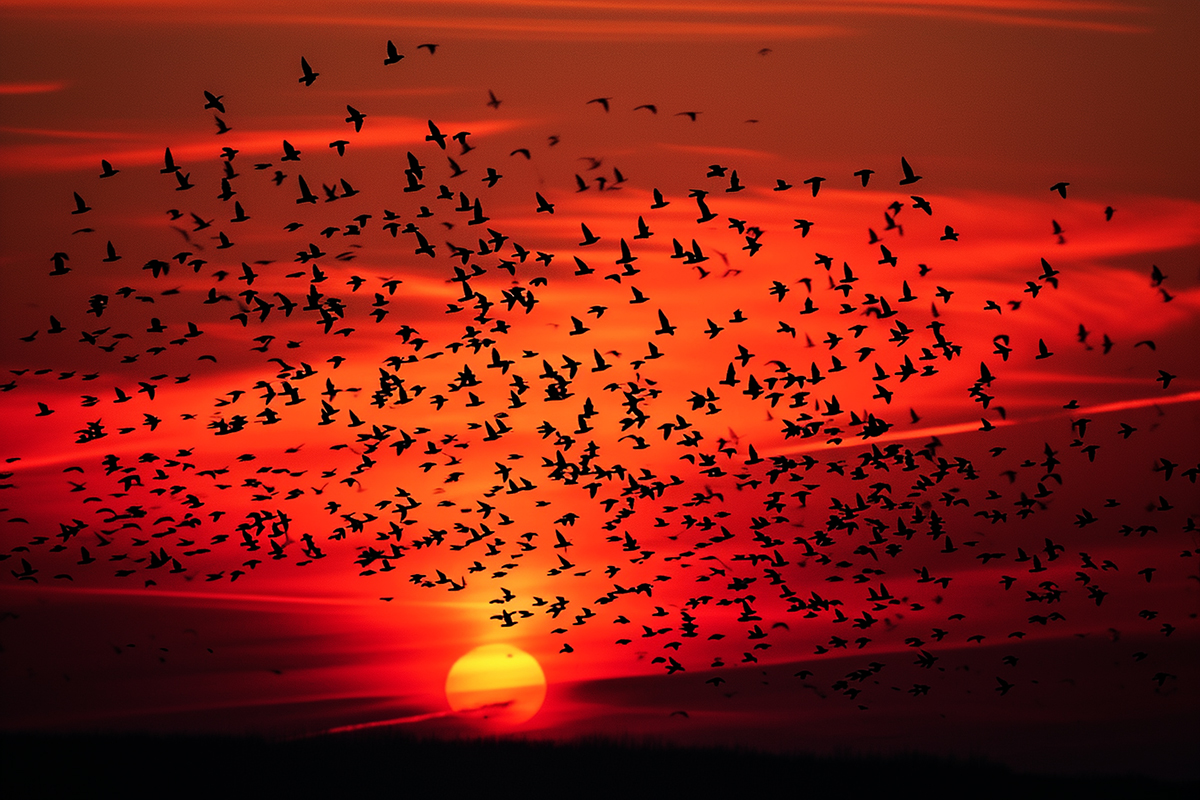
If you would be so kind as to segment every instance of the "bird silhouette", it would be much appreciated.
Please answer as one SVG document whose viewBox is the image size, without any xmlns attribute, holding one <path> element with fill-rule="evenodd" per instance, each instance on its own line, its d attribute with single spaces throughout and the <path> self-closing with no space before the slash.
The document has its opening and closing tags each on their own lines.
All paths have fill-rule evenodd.
<svg viewBox="0 0 1200 800">
<path fill-rule="evenodd" d="M 313 71 L 304 57 L 301 57 L 301 63 L 302 75 L 298 80 L 298 82 L 303 83 L 307 86 L 311 86 L 320 73 Z"/>
<path fill-rule="evenodd" d="M 353 124 L 355 128 L 355 132 L 360 132 L 366 115 L 360 112 L 350 105 L 346 105 L 348 115 L 345 121 Z M 339 147 L 339 155 L 345 153 Z"/>
<path fill-rule="evenodd" d="M 297 180 L 302 195 L 296 201 L 297 204 L 309 203 L 310 204 L 315 204 L 318 198 L 310 190 L 305 180 L 302 175 L 298 175 Z"/>
<path fill-rule="evenodd" d="M 221 114 L 227 113 L 222 100 L 225 95 L 215 95 L 206 90 L 203 93 L 206 101 L 203 107 L 205 109 L 212 109 Z"/>
<path fill-rule="evenodd" d="M 447 137 L 443 134 L 441 132 L 432 120 L 428 120 L 428 125 L 430 132 L 424 140 L 436 143 L 440 149 L 445 150 L 445 144 Z"/>
</svg>

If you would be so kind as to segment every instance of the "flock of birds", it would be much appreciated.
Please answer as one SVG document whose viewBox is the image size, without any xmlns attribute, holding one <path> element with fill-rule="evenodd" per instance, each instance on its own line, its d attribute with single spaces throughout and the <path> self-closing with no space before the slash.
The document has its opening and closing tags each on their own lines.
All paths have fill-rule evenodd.
<svg viewBox="0 0 1200 800">
<path fill-rule="evenodd" d="M 1195 451 L 1154 461 L 1164 487 L 1156 509 L 1131 508 L 1115 498 L 1075 513 L 1074 531 L 1036 525 L 1103 449 L 1138 435 L 1138 426 L 1072 414 L 1069 436 L 1051 443 L 987 439 L 1005 414 L 993 392 L 1010 358 L 1050 359 L 1050 345 L 1000 333 L 981 351 L 971 334 L 943 321 L 956 289 L 922 282 L 932 270 L 904 258 L 903 229 L 931 224 L 936 214 L 907 158 L 895 170 L 854 172 L 854 185 L 900 187 L 902 197 L 883 209 L 877 263 L 863 265 L 823 252 L 778 276 L 753 271 L 770 239 L 791 235 L 794 254 L 819 222 L 822 175 L 798 181 L 814 211 L 787 235 L 721 213 L 719 200 L 749 189 L 733 166 L 710 164 L 694 177 L 708 186 L 675 198 L 630 178 L 591 156 L 571 187 L 530 186 L 525 214 L 542 221 L 559 214 L 571 190 L 651 196 L 623 237 L 597 236 L 586 222 L 566 255 L 499 229 L 483 202 L 504 168 L 475 165 L 480 142 L 428 120 L 428 134 L 406 154 L 399 194 L 404 210 L 364 206 L 346 178 L 310 184 L 301 173 L 311 156 L 284 140 L 275 159 L 242 168 L 236 143 L 220 148 L 219 214 L 209 209 L 215 190 L 164 150 L 163 194 L 196 205 L 167 212 L 186 246 L 134 264 L 110 239 L 91 263 L 71 244 L 47 259 L 65 298 L 44 327 L 5 345 L 12 357 L 38 366 L 14 370 L 0 389 L 36 418 L 64 411 L 30 395 L 41 380 L 82 381 L 86 423 L 60 432 L 77 452 L 55 493 L 64 512 L 54 531 L 29 523 L 18 490 L 30 478 L 14 453 L 3 475 L 6 582 L 158 586 L 254 580 L 255 571 L 335 560 L 398 600 L 407 592 L 471 592 L 495 626 L 552 626 L 566 655 L 580 626 L 616 625 L 616 642 L 670 673 L 701 672 L 720 688 L 723 666 L 757 665 L 779 641 L 803 642 L 810 661 L 904 642 L 912 664 L 932 676 L 905 689 L 916 698 L 934 691 L 938 647 L 993 643 L 954 602 L 956 575 L 988 575 L 982 593 L 1013 608 L 1006 648 L 1090 608 L 1115 609 L 1112 624 L 1166 637 L 1192 620 L 1178 608 L 1126 610 L 1113 595 L 1118 575 L 1197 574 L 1194 508 Z M 964 363 L 978 363 L 978 376 L 959 387 L 982 422 L 971 446 L 1007 470 L 901 433 L 921 415 L 893 398 L 921 398 L 924 385 L 958 375 Z M 298 246 L 290 263 L 240 258 L 234 230 L 265 212 L 237 196 L 257 172 L 297 216 L 284 231 Z M 703 329 L 680 323 L 722 278 L 754 283 L 778 312 L 747 348 L 735 333 L 764 323 L 740 310 L 702 309 Z M 331 252 L 336 240 L 412 249 L 400 277 L 371 278 L 355 268 L 368 244 Z M 987 301 L 1000 320 L 1072 279 L 1043 258 L 1013 301 Z M 857 701 L 886 663 L 882 655 L 812 688 Z M 1176 563 L 1122 563 L 1105 552 L 1130 538 L 1163 538 Z M 411 315 L 405 292 L 431 274 L 440 281 L 445 316 Z M 222 140 L 236 136 L 236 96 L 202 92 Z M 178 408 L 171 397 L 198 382 L 234 384 L 207 408 Z M 1000 696 L 1027 681 L 1010 652 L 983 670 Z M 330 142 L 329 150 L 349 160 L 371 115 L 346 103 L 347 138 Z M 667 298 L 637 284 L 677 263 L 688 272 Z M 1131 663 L 1150 660 L 1144 681 L 1168 689 L 1180 670 L 1138 650 Z M 93 372 L 59 370 L 61 342 L 74 339 Z M 1167 396 L 1177 375 L 1150 366 L 1144 390 Z M 686 232 L 663 233 L 666 207 L 696 213 Z M 164 449 L 155 443 L 160 428 L 187 431 L 193 446 Z M 553 290 L 577 285 L 591 301 L 564 311 Z M 732 257 L 705 243 L 728 229 L 745 245 Z M 334 443 L 321 455 L 283 440 L 306 433 Z M 619 345 L 604 338 L 608 309 L 627 322 Z M 98 181 L 120 181 L 132 169 L 103 159 Z M 1147 288 L 1168 303 L 1167 276 L 1154 266 Z M 734 432 L 766 419 L 772 434 L 754 442 Z M 580 113 L 613 113 L 612 97 L 581 102 Z M 323 76 L 301 57 L 299 83 L 309 88 Z M 97 215 L 82 187 L 69 215 Z M 202 354 L 208 327 L 233 343 Z M 250 442 L 241 456 L 217 464 L 238 435 Z M 81 275 L 111 288 L 91 293 L 71 288 Z M 390 69 L 406 57 L 388 40 L 383 64 Z M 529 147 L 507 153 L 513 165 L 537 158 Z M 959 239 L 953 225 L 938 223 L 942 242 Z M 450 244 L 465 228 L 478 245 Z M 486 107 L 497 113 L 503 101 L 489 90 Z M 1069 182 L 1049 187 L 1067 203 Z M 788 192 L 794 184 L 780 178 L 769 191 Z M 1102 355 L 1120 345 L 1103 335 Z M 236 350 L 237 371 L 221 373 Z"/>
</svg>

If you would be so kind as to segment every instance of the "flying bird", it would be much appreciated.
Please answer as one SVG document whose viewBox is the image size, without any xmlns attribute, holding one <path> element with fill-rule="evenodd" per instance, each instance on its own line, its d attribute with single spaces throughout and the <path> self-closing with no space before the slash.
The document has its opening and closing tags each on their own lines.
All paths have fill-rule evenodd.
<svg viewBox="0 0 1200 800">
<path fill-rule="evenodd" d="M 438 145 L 440 149 L 445 150 L 445 145 L 447 137 L 443 134 L 439 130 L 432 120 L 428 120 L 428 125 L 430 132 L 425 138 L 426 141 L 434 142 Z"/>
<path fill-rule="evenodd" d="M 348 123 L 353 123 L 356 132 L 360 132 L 366 115 L 362 113 L 350 105 L 346 105 L 348 115 L 345 121 Z"/>
<path fill-rule="evenodd" d="M 901 157 L 901 165 L 904 176 L 900 181 L 898 185 L 909 185 L 921 180 L 922 176 L 916 175 L 906 159 L 907 158 Z"/>
<path fill-rule="evenodd" d="M 301 62 L 302 74 L 297 82 L 304 83 L 306 87 L 311 86 L 320 73 L 314 72 L 309 65 L 307 61 L 304 57 L 301 57 Z"/>
<path fill-rule="evenodd" d="M 215 95 L 206 90 L 203 92 L 206 102 L 203 107 L 205 109 L 212 109 L 221 114 L 227 113 L 222 101 L 224 95 Z"/>
</svg>

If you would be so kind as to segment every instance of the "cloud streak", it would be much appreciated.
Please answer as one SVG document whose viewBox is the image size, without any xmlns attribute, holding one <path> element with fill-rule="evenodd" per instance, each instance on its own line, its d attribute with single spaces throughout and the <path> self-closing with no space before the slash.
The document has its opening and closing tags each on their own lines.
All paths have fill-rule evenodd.
<svg viewBox="0 0 1200 800">
<path fill-rule="evenodd" d="M 1056 0 L 898 0 L 894 2 L 755 2 L 732 7 L 714 2 L 682 3 L 671 0 L 644 3 L 560 0 L 504 0 L 483 6 L 474 0 L 451 0 L 432 9 L 428 4 L 404 3 L 394 13 L 380 14 L 377 5 L 351 6 L 331 15 L 322 4 L 310 2 L 277 3 L 278 8 L 256 4 L 252 9 L 234 2 L 177 4 L 169 10 L 143 0 L 103 4 L 79 0 L 34 5 L 26 0 L 8 0 L 3 5 L 22 15 L 36 16 L 42 8 L 87 18 L 105 18 L 115 6 L 127 14 L 153 20 L 183 19 L 204 21 L 216 10 L 228 22 L 244 24 L 276 24 L 284 11 L 289 25 L 310 26 L 404 27 L 411 29 L 444 32 L 466 37 L 637 41 L 675 39 L 778 41 L 841 37 L 861 32 L 855 22 L 883 18 L 907 18 L 1013 27 L 1038 27 L 1106 34 L 1137 34 L 1150 32 L 1143 6 L 1112 2 L 1067 3 Z M 764 21 L 746 21 L 750 16 Z M 477 13 L 484 8 L 492 13 Z"/>
<path fill-rule="evenodd" d="M 71 85 L 65 81 L 43 81 L 41 82 L 0 82 L 0 96 L 43 94 L 59 92 Z"/>
</svg>

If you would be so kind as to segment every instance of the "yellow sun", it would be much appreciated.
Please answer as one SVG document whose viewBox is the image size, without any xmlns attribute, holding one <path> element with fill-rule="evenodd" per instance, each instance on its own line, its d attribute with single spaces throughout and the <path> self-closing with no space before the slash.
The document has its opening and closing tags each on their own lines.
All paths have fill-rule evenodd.
<svg viewBox="0 0 1200 800">
<path fill-rule="evenodd" d="M 491 644 L 474 648 L 456 661 L 447 675 L 445 691 L 450 707 L 455 711 L 499 726 L 519 724 L 533 717 L 542 705 L 547 690 L 544 673 L 534 657 L 514 646 L 506 644 Z"/>
</svg>

